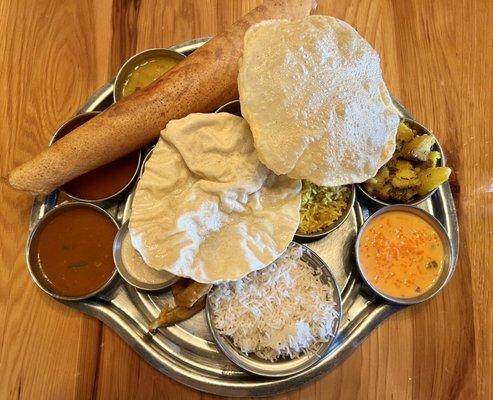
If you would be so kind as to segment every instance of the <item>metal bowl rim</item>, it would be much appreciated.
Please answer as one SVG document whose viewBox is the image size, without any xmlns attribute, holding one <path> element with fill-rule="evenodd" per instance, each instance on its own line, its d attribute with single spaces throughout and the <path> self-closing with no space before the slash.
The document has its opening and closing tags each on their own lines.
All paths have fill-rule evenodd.
<svg viewBox="0 0 493 400">
<path fill-rule="evenodd" d="M 82 112 L 74 115 L 61 124 L 57 129 L 53 135 L 49 142 L 49 146 L 53 145 L 53 143 L 57 140 L 58 136 L 70 123 L 83 117 L 91 115 L 91 116 L 95 116 L 101 113 L 100 111 L 88 111 L 86 112 Z"/>
<path fill-rule="evenodd" d="M 334 325 L 334 333 L 327 342 L 318 343 L 321 347 L 320 354 L 313 354 L 303 363 L 287 371 L 273 371 L 268 368 L 276 363 L 265 360 L 258 361 L 262 364 L 265 364 L 265 368 L 261 370 L 255 367 L 250 367 L 246 361 L 249 357 L 236 350 L 233 344 L 227 344 L 229 339 L 223 337 L 216 329 L 212 321 L 212 312 L 210 306 L 210 297 L 208 293 L 205 310 L 207 324 L 211 332 L 215 343 L 220 351 L 234 364 L 240 368 L 255 375 L 273 378 L 287 377 L 301 372 L 315 366 L 330 350 L 332 344 L 338 335 L 341 321 L 343 317 L 342 300 L 341 294 L 337 282 L 328 265 L 315 251 L 301 243 L 291 242 L 291 244 L 301 246 L 303 250 L 303 254 L 316 261 L 317 265 L 309 264 L 314 269 L 321 267 L 323 275 L 327 278 L 328 284 L 332 287 L 334 296 L 335 308 L 339 315 L 335 320 Z M 213 292 L 214 288 L 209 293 Z"/>
<path fill-rule="evenodd" d="M 238 103 L 240 106 L 240 110 L 241 108 L 241 103 L 239 99 L 235 99 L 237 100 L 232 100 L 226 103 L 225 103 L 219 107 L 214 111 L 214 113 L 218 113 L 225 112 L 223 109 L 230 106 Z"/>
<path fill-rule="evenodd" d="M 139 173 L 139 178 L 138 176 L 139 181 L 141 179 L 144 172 L 145 166 L 146 164 L 149 160 L 155 148 L 155 145 L 152 145 L 145 153 L 144 157 L 143 157 Z"/>
<path fill-rule="evenodd" d="M 396 204 L 384 207 L 372 214 L 363 224 L 358 233 L 354 246 L 356 263 L 361 277 L 367 286 L 380 297 L 390 302 L 401 305 L 410 305 L 422 303 L 430 299 L 439 293 L 446 285 L 450 276 L 453 272 L 452 264 L 452 245 L 451 240 L 445 229 L 438 219 L 433 215 L 426 211 L 413 205 L 401 204 Z M 385 213 L 394 211 L 400 211 L 409 212 L 419 216 L 437 230 L 444 247 L 445 256 L 442 271 L 437 282 L 443 279 L 442 283 L 433 285 L 430 289 L 418 296 L 411 298 L 399 298 L 388 295 L 379 290 L 376 286 L 372 284 L 368 278 L 360 261 L 359 250 L 360 241 L 363 233 L 367 228 L 370 222 L 377 217 Z"/>
<path fill-rule="evenodd" d="M 150 48 L 139 52 L 135 54 L 126 60 L 120 68 L 115 78 L 113 89 L 113 101 L 116 102 L 120 100 L 123 96 L 121 91 L 122 79 L 123 74 L 129 67 L 131 65 L 138 59 L 142 57 L 148 53 L 160 53 L 164 55 L 170 56 L 176 59 L 182 60 L 186 58 L 186 55 L 175 50 L 172 50 L 168 48 Z"/>
<path fill-rule="evenodd" d="M 77 197 L 71 194 L 60 187 L 57 190 L 76 202 L 81 202 L 91 204 L 99 205 L 107 201 L 119 198 L 133 183 L 140 170 L 140 166 L 142 158 L 142 151 L 138 149 L 138 157 L 136 167 L 134 172 L 132 176 L 125 186 L 123 187 L 117 192 L 106 197 L 97 199 L 85 199 Z M 95 116 L 101 113 L 100 111 L 91 111 L 87 112 L 83 112 L 75 115 L 63 123 L 56 131 L 53 135 L 49 143 L 50 147 L 58 139 L 58 135 L 72 122 L 82 117 L 89 115 Z"/>
<path fill-rule="evenodd" d="M 356 183 L 356 185 L 361 192 L 370 200 L 384 206 L 403 205 L 416 206 L 420 204 L 430 198 L 438 189 L 438 187 L 434 189 L 430 192 L 423 196 L 420 196 L 413 201 L 408 203 L 391 202 L 387 202 L 383 200 L 379 199 L 375 196 L 371 195 L 364 187 L 364 182 Z M 427 133 L 435 138 L 435 144 L 440 154 L 440 166 L 446 166 L 445 154 L 441 145 L 436 136 L 430 130 L 420 123 L 413 119 L 405 117 L 399 117 L 402 122 L 413 124 L 416 125 L 421 129 Z M 382 167 L 387 164 L 386 162 Z"/>
<path fill-rule="evenodd" d="M 117 266 L 114 266 L 114 271 L 105 283 L 94 291 L 84 295 L 78 296 L 69 296 L 61 295 L 47 288 L 37 277 L 34 272 L 35 268 L 31 263 L 31 259 L 30 255 L 33 250 L 33 241 L 46 222 L 48 217 L 66 208 L 81 207 L 87 207 L 92 208 L 106 216 L 115 226 L 118 234 L 119 227 L 118 223 L 114 217 L 101 207 L 91 203 L 70 201 L 57 205 L 46 213 L 33 227 L 29 234 L 27 243 L 26 260 L 31 277 L 39 288 L 52 297 L 60 300 L 71 301 L 78 301 L 90 298 L 103 291 L 109 286 L 118 274 Z M 41 266 L 37 265 L 37 270 L 43 271 L 42 270 Z"/>
<path fill-rule="evenodd" d="M 169 287 L 176 282 L 179 278 L 178 276 L 174 276 L 170 279 L 160 284 L 150 284 L 139 280 L 133 277 L 132 278 L 135 282 L 130 281 L 127 276 L 127 274 L 132 275 L 127 272 L 128 271 L 123 262 L 121 255 L 121 248 L 125 235 L 129 232 L 128 227 L 129 222 L 127 219 L 122 225 L 115 236 L 112 250 L 114 263 L 117 270 L 119 274 L 125 282 L 139 290 L 144 290 L 149 292 L 162 290 Z M 137 285 L 136 282 L 140 282 Z"/>
</svg>

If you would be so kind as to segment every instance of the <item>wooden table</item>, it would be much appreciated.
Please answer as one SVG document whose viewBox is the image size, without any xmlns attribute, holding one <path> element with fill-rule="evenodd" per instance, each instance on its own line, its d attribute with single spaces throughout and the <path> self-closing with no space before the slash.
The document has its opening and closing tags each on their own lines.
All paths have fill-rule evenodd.
<svg viewBox="0 0 493 400">
<path fill-rule="evenodd" d="M 428 303 L 407 309 L 386 322 L 340 366 L 318 381 L 277 399 L 349 399 L 362 398 L 423 399 L 493 399 L 493 295 L 493 138 L 493 4 L 491 0 L 461 1 L 319 0 L 318 13 L 332 15 L 350 22 L 381 54 L 385 77 L 391 91 L 425 124 L 435 131 L 446 151 L 448 160 L 455 172 L 452 180 L 461 227 L 459 263 L 454 278 L 441 294 Z M 133 1 L 85 0 L 0 0 L 0 122 L 1 174 L 3 178 L 13 166 L 25 161 L 45 146 L 58 125 L 74 113 L 89 95 L 113 76 L 127 57 L 145 48 L 166 46 L 196 37 L 214 35 L 261 1 L 211 0 L 137 0 Z M 27 273 L 24 253 L 31 199 L 10 189 L 2 179 L 0 223 L 0 398 L 46 399 L 127 398 L 197 399 L 214 397 L 185 387 L 162 375 L 140 358 L 114 333 L 99 322 L 61 305 L 37 289 Z"/>
</svg>

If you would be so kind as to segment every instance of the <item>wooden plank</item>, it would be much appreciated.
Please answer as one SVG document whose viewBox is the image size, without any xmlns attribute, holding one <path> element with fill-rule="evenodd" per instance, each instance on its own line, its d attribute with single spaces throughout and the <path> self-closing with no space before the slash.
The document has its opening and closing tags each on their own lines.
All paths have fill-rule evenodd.
<svg viewBox="0 0 493 400">
<path fill-rule="evenodd" d="M 488 0 L 469 2 L 454 0 L 391 2 L 380 0 L 319 0 L 318 13 L 333 15 L 352 24 L 380 52 L 385 77 L 391 90 L 418 118 L 435 131 L 446 150 L 448 161 L 454 170 L 453 184 L 461 225 L 460 258 L 456 275 L 444 292 L 430 302 L 410 308 L 387 321 L 342 365 L 318 381 L 276 399 L 396 398 L 401 399 L 493 398 L 493 319 L 491 257 L 493 222 L 492 152 L 493 58 L 493 3 Z M 45 146 L 56 127 L 73 113 L 94 90 L 110 78 L 129 55 L 145 48 L 165 46 L 195 37 L 213 35 L 260 2 L 228 0 L 159 0 L 108 1 L 0 0 L 0 53 L 4 55 L 0 64 L 0 145 L 2 149 L 0 172 L 3 178 L 11 167 L 27 159 Z M 45 398 L 84 399 L 88 398 L 211 399 L 216 397 L 192 390 L 162 375 L 137 356 L 116 334 L 96 321 L 64 307 L 36 289 L 25 268 L 24 249 L 31 200 L 9 189 L 2 179 L 0 189 L 2 204 L 0 211 L 0 345 L 0 398 Z"/>
<path fill-rule="evenodd" d="M 12 166 L 27 159 L 46 145 L 52 133 L 60 123 L 74 113 L 84 99 L 106 80 L 106 61 L 97 61 L 97 43 L 95 13 L 100 10 L 82 2 L 59 3 L 48 1 L 26 1 L 4 2 L 0 2 L 0 46 L 2 54 L 0 85 L 1 90 L 0 111 L 2 118 L 0 141 L 2 150 L 1 175 L 5 175 Z M 35 287 L 26 269 L 24 251 L 31 204 L 31 199 L 9 189 L 2 180 L 0 189 L 2 201 L 0 216 L 0 234 L 2 238 L 0 272 L 0 369 L 1 373 L 0 398 L 90 398 L 96 376 L 101 324 L 54 301 Z"/>
</svg>

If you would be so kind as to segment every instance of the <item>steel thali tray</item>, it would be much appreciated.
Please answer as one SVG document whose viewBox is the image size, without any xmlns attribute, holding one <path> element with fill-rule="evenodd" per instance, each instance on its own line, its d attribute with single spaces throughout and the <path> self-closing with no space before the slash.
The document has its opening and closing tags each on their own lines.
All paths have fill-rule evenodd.
<svg viewBox="0 0 493 400">
<path fill-rule="evenodd" d="M 285 378 L 265 378 L 249 374 L 238 369 L 217 349 L 208 328 L 204 311 L 175 326 L 162 329 L 155 335 L 148 334 L 147 325 L 157 315 L 165 302 L 172 297 L 167 290 L 150 293 L 138 290 L 127 284 L 118 277 L 106 291 L 94 298 L 77 302 L 61 302 L 68 306 L 81 311 L 102 321 L 122 337 L 138 354 L 159 371 L 184 384 L 199 390 L 225 396 L 265 396 L 286 392 L 321 377 L 340 363 L 382 322 L 405 307 L 385 302 L 364 286 L 356 268 L 353 248 L 358 230 L 366 219 L 382 206 L 374 204 L 358 192 L 357 200 L 349 217 L 340 228 L 318 241 L 308 244 L 328 265 L 336 278 L 343 299 L 343 313 L 338 336 L 334 341 L 328 354 L 316 364 L 304 371 Z M 452 269 L 455 270 L 458 248 L 458 222 L 452 195 L 449 184 L 445 182 L 434 195 L 419 206 L 439 219 L 452 241 Z M 113 101 L 113 80 L 98 90 L 78 112 L 83 112 L 106 109 Z M 38 197 L 34 200 L 30 223 L 30 230 L 38 220 L 58 203 L 58 191 L 46 197 Z M 132 195 L 117 203 L 111 203 L 103 207 L 118 219 L 119 224 L 128 217 Z M 189 54 L 206 42 L 208 37 L 174 45 L 171 49 Z M 394 98 L 395 104 L 402 116 L 413 119 L 410 113 Z"/>
</svg>

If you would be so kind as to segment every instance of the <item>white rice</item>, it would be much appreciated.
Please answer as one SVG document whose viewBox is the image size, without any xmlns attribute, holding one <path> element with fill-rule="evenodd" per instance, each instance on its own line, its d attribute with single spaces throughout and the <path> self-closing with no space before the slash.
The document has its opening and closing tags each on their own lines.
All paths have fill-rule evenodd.
<svg viewBox="0 0 493 400">
<path fill-rule="evenodd" d="M 336 310 L 331 287 L 323 283 L 320 278 L 321 272 L 315 273 L 314 269 L 301 260 L 302 246 L 292 244 L 281 257 L 265 269 L 251 273 L 239 281 L 220 283 L 210 295 L 213 322 L 219 333 L 230 337 L 237 348 L 245 354 L 252 353 L 263 359 L 272 361 L 280 357 L 295 358 L 307 352 L 310 346 L 316 343 L 328 341 L 334 334 L 333 329 L 334 322 L 339 316 Z"/>
</svg>

